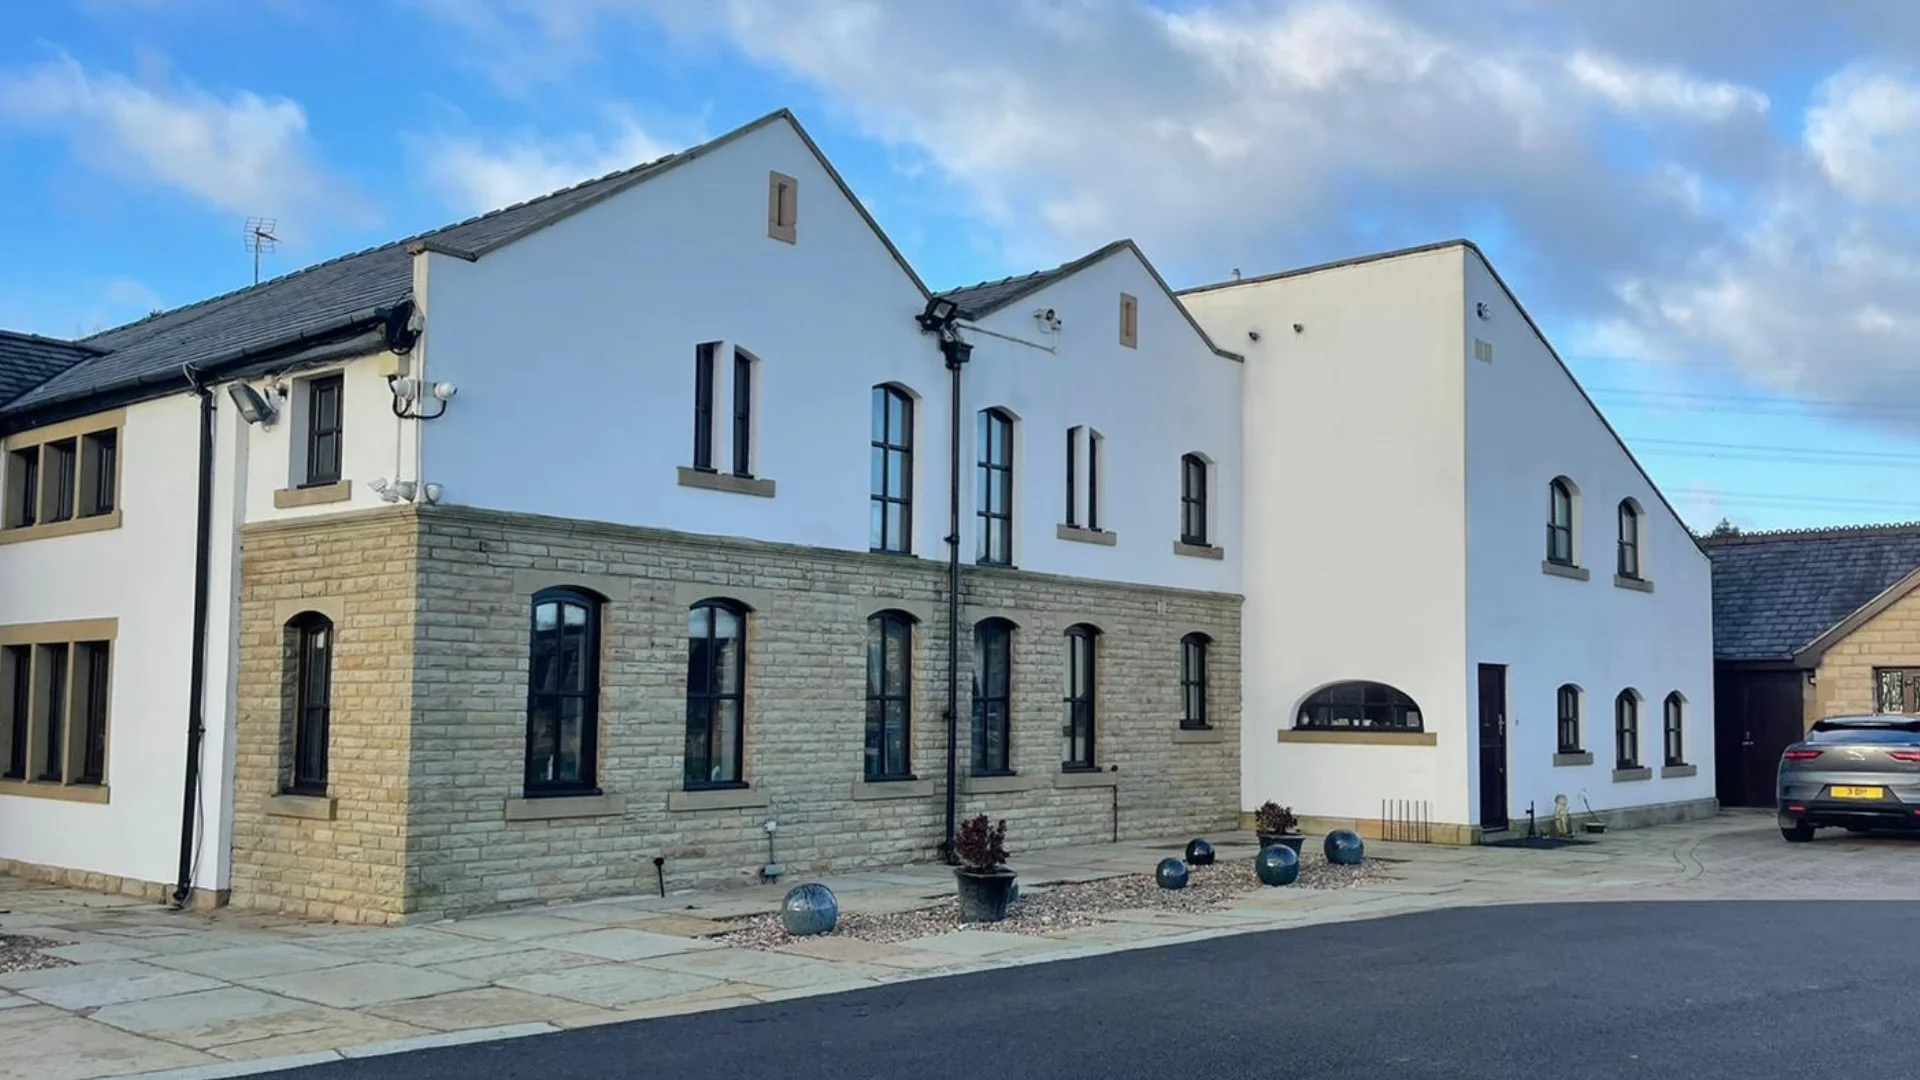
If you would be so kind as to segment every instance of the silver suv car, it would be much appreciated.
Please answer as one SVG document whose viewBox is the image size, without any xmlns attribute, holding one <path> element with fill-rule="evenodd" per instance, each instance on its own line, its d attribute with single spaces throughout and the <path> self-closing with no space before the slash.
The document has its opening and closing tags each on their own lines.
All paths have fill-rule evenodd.
<svg viewBox="0 0 1920 1080">
<path fill-rule="evenodd" d="M 1841 826 L 1857 832 L 1878 828 L 1920 829 L 1920 716 L 1885 714 L 1833 717 L 1816 722 L 1803 740 L 1785 749 L 1777 775 L 1778 824 L 1786 841 L 1809 842 L 1818 827 Z"/>
</svg>

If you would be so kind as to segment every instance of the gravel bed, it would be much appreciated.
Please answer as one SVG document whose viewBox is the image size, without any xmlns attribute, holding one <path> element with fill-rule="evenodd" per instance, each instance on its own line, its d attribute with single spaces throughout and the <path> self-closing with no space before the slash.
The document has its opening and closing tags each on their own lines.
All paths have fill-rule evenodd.
<svg viewBox="0 0 1920 1080">
<path fill-rule="evenodd" d="M 72 962 L 44 954 L 41 949 L 57 946 L 58 942 L 18 935 L 0 935 L 0 974 L 49 968 L 70 966 Z"/>
<path fill-rule="evenodd" d="M 959 918 L 957 899 L 946 899 L 921 909 L 888 914 L 842 912 L 832 935 L 876 943 L 900 942 L 968 928 L 1000 932 L 1041 935 L 1100 924 L 1104 913 L 1125 909 L 1202 912 L 1220 907 L 1261 887 L 1247 858 L 1191 869 L 1189 886 L 1181 890 L 1162 890 L 1148 873 L 1037 887 L 1010 906 L 1007 919 L 999 923 L 965 924 Z M 1300 877 L 1292 889 L 1323 890 L 1348 888 L 1388 879 L 1385 862 L 1369 859 L 1357 867 L 1331 865 L 1318 853 L 1302 854 Z M 777 949 L 803 939 L 787 934 L 775 913 L 728 920 L 740 928 L 711 939 L 738 947 Z"/>
</svg>

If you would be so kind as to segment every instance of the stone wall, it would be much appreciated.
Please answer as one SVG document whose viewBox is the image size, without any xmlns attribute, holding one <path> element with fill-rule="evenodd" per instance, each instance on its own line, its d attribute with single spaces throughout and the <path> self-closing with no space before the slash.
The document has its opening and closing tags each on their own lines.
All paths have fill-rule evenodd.
<svg viewBox="0 0 1920 1080">
<path fill-rule="evenodd" d="M 653 891 L 658 856 L 670 886 L 752 882 L 769 856 L 765 823 L 776 821 L 775 854 L 789 877 L 933 859 L 944 832 L 945 572 L 938 563 L 450 508 L 420 510 L 419 585 L 405 911 L 423 919 L 520 903 Z M 960 811 L 1008 818 L 1012 851 L 1113 838 L 1116 798 L 1122 838 L 1230 829 L 1238 813 L 1239 598 L 968 568 L 963 583 L 961 769 L 965 773 L 971 620 L 999 614 L 1015 622 L 1013 764 L 1021 775 L 960 796 Z M 604 595 L 597 800 L 522 800 L 529 598 L 538 588 L 573 584 Z M 743 601 L 749 614 L 744 793 L 682 793 L 687 606 L 710 595 Z M 866 618 L 891 607 L 920 617 L 914 640 L 912 765 L 919 782 L 861 784 Z M 1079 621 L 1099 626 L 1098 762 L 1119 769 L 1095 777 L 1061 774 L 1063 632 Z M 1214 732 L 1179 732 L 1179 638 L 1196 629 L 1213 637 L 1209 694 Z"/>
<path fill-rule="evenodd" d="M 408 506 L 248 526 L 242 536 L 231 903 L 345 922 L 396 923 L 404 920 L 409 769 L 415 627 L 416 515 Z M 293 667 L 285 626 L 289 619 L 311 609 L 334 620 L 328 795 L 319 799 L 280 795 L 290 768 Z"/>
<path fill-rule="evenodd" d="M 1823 716 L 1872 713 L 1875 705 L 1875 667 L 1920 667 L 1920 590 L 1914 590 L 1879 612 L 1825 652 L 1817 669 L 1812 694 L 1802 695 L 1808 706 L 1805 721 L 1808 726 Z"/>
</svg>

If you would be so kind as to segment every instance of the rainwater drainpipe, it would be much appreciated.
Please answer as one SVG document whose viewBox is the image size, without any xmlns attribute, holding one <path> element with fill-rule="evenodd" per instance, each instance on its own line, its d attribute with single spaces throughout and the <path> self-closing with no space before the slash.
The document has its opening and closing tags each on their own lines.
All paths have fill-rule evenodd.
<svg viewBox="0 0 1920 1080">
<path fill-rule="evenodd" d="M 200 400 L 200 419 L 193 611 L 191 642 L 187 736 L 177 883 L 172 895 L 176 908 L 186 905 L 191 893 L 195 857 L 201 750 L 205 730 L 203 705 L 206 676 L 206 655 L 209 596 L 212 487 L 214 460 L 214 398 L 190 365 L 184 369 L 190 386 Z"/>
<path fill-rule="evenodd" d="M 948 864 L 956 864 L 958 708 L 960 609 L 960 543 L 962 369 L 970 357 L 972 346 L 960 337 L 955 321 L 960 313 L 954 303 L 935 296 L 918 319 L 922 332 L 939 332 L 942 356 L 950 376 L 950 421 L 948 565 L 948 655 L 947 660 L 945 828 L 941 854 Z"/>
</svg>

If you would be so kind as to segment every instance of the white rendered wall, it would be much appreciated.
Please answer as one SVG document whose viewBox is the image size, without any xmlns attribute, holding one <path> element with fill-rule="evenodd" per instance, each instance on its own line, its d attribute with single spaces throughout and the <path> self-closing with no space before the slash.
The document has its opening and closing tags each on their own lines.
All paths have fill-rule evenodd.
<svg viewBox="0 0 1920 1080">
<path fill-rule="evenodd" d="M 1477 664 L 1507 664 L 1509 812 L 1521 822 L 1531 801 L 1540 817 L 1551 816 L 1555 794 L 1566 794 L 1574 812 L 1709 798 L 1714 794 L 1710 565 L 1479 258 L 1466 252 L 1464 338 L 1455 342 L 1466 377 L 1468 548 L 1467 686 L 1475 698 L 1468 715 L 1477 716 Z M 1549 484 L 1558 474 L 1571 478 L 1578 487 L 1576 558 L 1591 578 L 1580 582 L 1543 573 Z M 1613 702 L 1628 686 L 1640 692 L 1640 761 L 1654 772 L 1652 780 L 1614 783 Z M 1615 586 L 1617 505 L 1631 497 L 1642 507 L 1642 574 L 1654 584 L 1651 594 Z M 1583 740 L 1593 765 L 1554 767 L 1556 689 L 1569 682 L 1584 690 Z M 1662 778 L 1662 702 L 1675 689 L 1686 697 L 1686 758 L 1699 772 L 1688 778 Z M 1469 758 L 1473 809 L 1477 819 L 1478 750 Z M 1493 345 L 1492 363 L 1475 360 L 1475 339 Z M 1489 305 L 1489 319 L 1473 313 L 1481 301 Z"/>
<path fill-rule="evenodd" d="M 373 355 L 322 365 L 269 379 L 250 380 L 256 388 L 274 387 L 281 392 L 280 410 L 272 425 L 240 425 L 246 439 L 245 500 L 247 522 L 268 521 L 362 509 L 386 505 L 369 484 L 377 479 L 413 478 L 416 453 L 410 423 L 397 419 L 392 413 L 392 394 L 382 370 L 383 355 Z M 297 383 L 336 372 L 343 374 L 341 477 L 351 482 L 349 501 L 277 509 L 274 492 L 297 487 L 305 474 L 296 475 L 296 464 L 303 462 L 306 422 Z M 224 415 L 238 417 L 222 389 L 218 402 Z"/>
<path fill-rule="evenodd" d="M 1378 818 L 1383 798 L 1426 801 L 1433 821 L 1467 822 L 1469 723 L 1466 663 L 1464 407 L 1459 355 L 1461 260 L 1458 250 L 1441 251 L 1190 294 L 1181 299 L 1222 346 L 1246 351 L 1242 802 L 1248 809 L 1272 798 L 1302 814 Z M 1350 679 L 1397 686 L 1419 704 L 1436 746 L 1279 743 L 1305 697 L 1323 685 Z"/>
<path fill-rule="evenodd" d="M 1214 352 L 1132 252 L 1124 249 L 994 313 L 965 335 L 975 347 L 964 377 L 962 559 L 977 560 L 977 412 L 1001 406 L 1017 418 L 1015 434 L 1014 564 L 1030 571 L 1193 589 L 1239 592 L 1242 560 L 1241 431 L 1240 396 L 1245 365 Z M 1101 433 L 1099 527 L 1114 534 L 1112 547 L 1060 539 L 1057 528 L 1065 522 L 1067 430 L 1078 425 Z M 1209 542 L 1223 551 L 1219 560 L 1174 554 L 1181 531 L 1181 457 L 1191 451 L 1209 458 Z M 1138 299 L 1137 348 L 1119 344 L 1119 306 L 1122 292 Z M 1086 525 L 1087 452 L 1083 441 L 1076 470 L 1081 526 Z M 1032 312 L 1052 307 L 1063 324 L 1057 334 L 1044 333 Z M 1051 353 L 994 334 L 1057 347 Z M 935 401 L 945 407 L 944 387 Z"/>
</svg>

